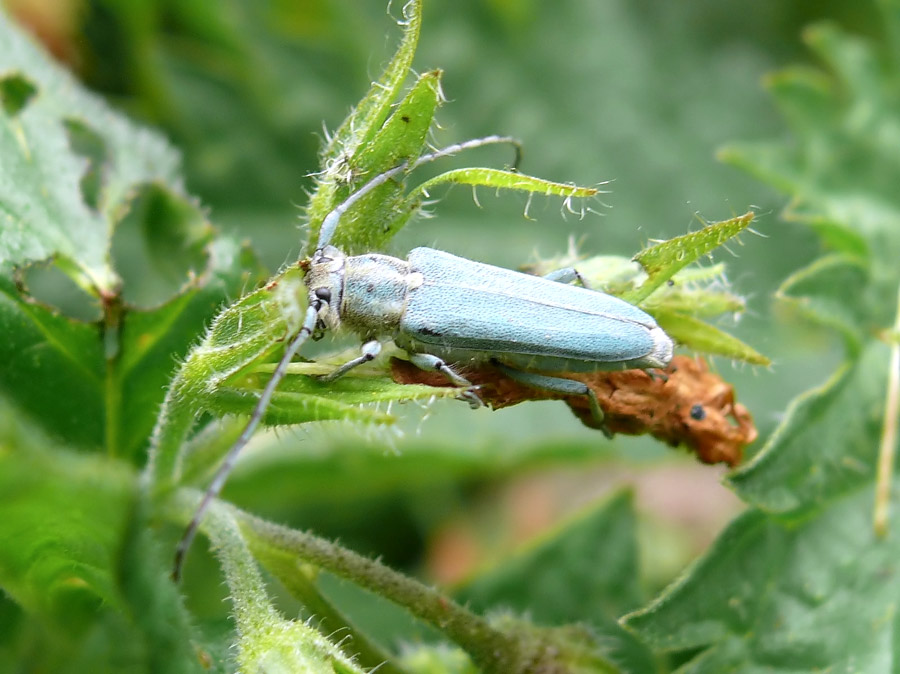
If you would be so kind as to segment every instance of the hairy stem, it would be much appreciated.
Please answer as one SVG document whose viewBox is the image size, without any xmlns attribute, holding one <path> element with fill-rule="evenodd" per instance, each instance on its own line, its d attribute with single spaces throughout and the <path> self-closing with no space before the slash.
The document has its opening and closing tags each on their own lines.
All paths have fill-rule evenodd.
<svg viewBox="0 0 900 674">
<path fill-rule="evenodd" d="M 313 535 L 270 523 L 242 512 L 236 512 L 236 518 L 253 552 L 265 566 L 271 556 L 291 552 L 296 556 L 298 564 L 304 562 L 317 566 L 404 607 L 418 618 L 439 630 L 469 653 L 475 662 L 489 672 L 514 672 L 520 670 L 511 663 L 521 661 L 523 645 L 518 639 L 494 629 L 485 619 L 472 613 L 437 590 L 395 571 L 375 560 L 369 559 L 336 544 Z"/>
</svg>

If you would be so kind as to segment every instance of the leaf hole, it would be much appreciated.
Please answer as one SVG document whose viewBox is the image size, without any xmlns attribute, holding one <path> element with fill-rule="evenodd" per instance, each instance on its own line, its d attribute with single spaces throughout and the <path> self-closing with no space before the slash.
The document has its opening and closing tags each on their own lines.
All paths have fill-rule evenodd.
<svg viewBox="0 0 900 674">
<path fill-rule="evenodd" d="M 74 153 L 87 160 L 88 165 L 80 181 L 80 189 L 84 202 L 91 208 L 95 210 L 99 209 L 105 169 L 108 158 L 107 148 L 104 139 L 88 125 L 78 119 L 66 119 L 64 123 L 68 135 L 70 147 Z"/>
<path fill-rule="evenodd" d="M 80 287 L 52 259 L 32 264 L 17 271 L 16 277 L 24 295 L 73 319 L 88 322 L 94 322 L 100 320 L 102 316 L 101 308 L 96 298 L 88 294 Z"/>
<path fill-rule="evenodd" d="M 199 207 L 185 198 L 158 184 L 146 184 L 140 188 L 130 204 L 129 212 L 118 225 L 112 239 L 111 253 L 114 267 L 123 281 L 123 298 L 129 304 L 142 307 L 158 306 L 180 291 L 193 277 L 203 272 L 207 263 L 206 247 L 214 234 L 214 230 Z"/>
</svg>

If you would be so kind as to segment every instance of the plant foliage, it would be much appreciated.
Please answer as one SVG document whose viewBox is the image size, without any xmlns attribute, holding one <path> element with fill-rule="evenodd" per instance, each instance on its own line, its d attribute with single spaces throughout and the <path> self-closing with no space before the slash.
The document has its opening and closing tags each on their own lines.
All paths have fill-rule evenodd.
<svg viewBox="0 0 900 674">
<path fill-rule="evenodd" d="M 822 240 L 824 255 L 783 282 L 777 299 L 842 340 L 844 360 L 820 387 L 799 395 L 753 460 L 729 474 L 727 483 L 747 506 L 698 561 L 655 599 L 647 596 L 639 578 L 638 516 L 630 491 L 618 492 L 456 588 L 454 596 L 312 533 L 283 527 L 217 500 L 203 525 L 229 589 L 231 623 L 204 619 L 169 578 L 171 550 L 219 459 L 233 440 L 306 308 L 302 259 L 269 277 L 250 248 L 216 229 L 182 184 L 179 153 L 161 136 L 128 120 L 74 80 L 0 14 L 0 453 L 0 669 L 59 671 L 240 671 L 367 672 L 585 672 L 889 670 L 895 659 L 897 523 L 884 517 L 885 499 L 878 501 L 880 531 L 873 524 L 876 477 L 892 485 L 885 420 L 897 417 L 886 393 L 900 376 L 894 363 L 900 243 L 900 6 L 882 0 L 886 49 L 827 24 L 809 29 L 805 38 L 828 69 L 795 68 L 770 77 L 770 87 L 792 130 L 791 141 L 731 145 L 722 156 L 792 196 L 785 218 L 809 227 Z M 597 190 L 531 177 L 513 169 L 455 168 L 421 178 L 412 165 L 426 152 L 442 96 L 440 70 L 425 71 L 406 89 L 422 25 L 421 2 L 405 6 L 403 39 L 391 62 L 344 122 L 325 140 L 305 216 L 309 234 L 304 253 L 314 251 L 323 217 L 373 176 L 405 163 L 411 170 L 363 198 L 344 215 L 332 243 L 352 253 L 382 249 L 439 188 L 453 184 L 554 197 L 579 214 Z M 724 267 L 693 264 L 750 226 L 752 212 L 646 248 L 633 258 L 593 257 L 578 262 L 591 284 L 641 305 L 687 348 L 758 365 L 767 357 L 708 321 L 721 314 L 741 312 L 746 302 L 723 283 Z M 401 457 L 344 445 L 319 465 L 296 455 L 249 475 L 244 490 L 321 505 L 400 489 L 413 480 L 431 491 L 466 476 L 504 475 L 549 461 L 585 461 L 589 452 L 544 446 L 481 454 L 467 447 L 408 447 Z M 391 425 L 397 418 L 390 405 L 455 396 L 453 389 L 393 382 L 388 364 L 373 364 L 327 385 L 311 376 L 330 371 L 341 355 L 294 362 L 263 421 L 271 427 L 338 420 L 353 428 Z M 352 602 L 346 610 L 328 588 L 336 576 L 402 608 L 415 619 L 404 649 L 362 628 Z M 64 294 L 44 296 L 39 290 L 43 272 L 53 272 Z M 290 601 L 314 620 L 290 619 Z M 237 43 L 223 38 L 218 46 L 237 58 Z M 227 36 L 222 23 L 193 20 Z M 543 260 L 534 265 L 539 273 L 560 261 Z"/>
</svg>

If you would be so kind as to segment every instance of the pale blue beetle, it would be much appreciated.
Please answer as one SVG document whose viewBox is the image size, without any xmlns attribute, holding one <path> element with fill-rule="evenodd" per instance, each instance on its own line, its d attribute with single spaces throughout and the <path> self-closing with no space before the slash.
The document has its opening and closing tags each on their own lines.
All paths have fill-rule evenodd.
<svg viewBox="0 0 900 674">
<path fill-rule="evenodd" d="M 378 254 L 347 256 L 333 246 L 323 246 L 314 253 L 307 278 L 311 303 L 321 302 L 317 315 L 332 330 L 342 325 L 366 339 L 360 356 L 323 378 L 330 380 L 377 356 L 386 337 L 408 352 L 411 362 L 423 369 L 440 371 L 457 385 L 468 387 L 472 385 L 449 365 L 489 361 L 500 366 L 507 375 L 533 386 L 569 394 L 593 395 L 589 388 L 581 382 L 545 374 L 618 369 L 666 367 L 672 355 L 672 341 L 648 314 L 621 299 L 580 287 L 479 263 L 429 248 L 415 248 L 405 260 Z M 467 387 L 466 396 L 475 401 L 475 391 Z M 569 278 L 574 274 L 565 272 L 558 277 Z"/>
<path fill-rule="evenodd" d="M 473 385 L 451 366 L 459 364 L 491 362 L 507 375 L 527 385 L 569 395 L 587 395 L 595 419 L 601 423 L 603 415 L 594 392 L 582 382 L 554 375 L 569 372 L 665 367 L 672 358 L 673 343 L 652 317 L 624 300 L 567 283 L 580 278 L 575 269 L 564 269 L 542 278 L 468 260 L 431 248 L 415 248 L 405 260 L 381 254 L 348 256 L 330 243 L 341 217 L 365 195 L 400 174 L 432 160 L 471 147 L 506 140 L 497 136 L 454 145 L 400 165 L 375 177 L 327 215 L 320 228 L 317 248 L 310 261 L 306 278 L 309 304 L 302 326 L 290 342 L 254 408 L 247 425 L 220 465 L 176 551 L 174 576 L 178 578 L 183 558 L 211 501 L 219 495 L 240 451 L 258 426 L 276 388 L 297 351 L 318 328 L 348 327 L 364 340 L 360 355 L 321 379 L 331 381 L 380 354 L 383 340 L 389 339 L 408 353 L 411 362 L 423 369 L 439 371 L 464 390 L 462 396 L 474 406 L 482 404 Z"/>
<path fill-rule="evenodd" d="M 332 330 L 343 325 L 363 337 L 362 354 L 323 378 L 330 381 L 378 355 L 385 337 L 409 353 L 410 361 L 422 369 L 440 371 L 454 383 L 466 389 L 463 396 L 476 406 L 480 402 L 470 383 L 450 365 L 490 361 L 509 376 L 525 384 L 566 394 L 588 396 L 597 422 L 604 417 L 593 392 L 584 383 L 552 374 L 556 373 L 665 367 L 672 358 L 673 343 L 652 317 L 635 306 L 609 295 L 566 283 L 581 278 L 574 269 L 563 269 L 541 278 L 477 262 L 429 248 L 415 248 L 405 260 L 381 254 L 350 256 L 328 244 L 342 215 L 367 193 L 408 168 L 403 164 L 371 180 L 324 219 L 306 279 L 311 304 L 305 329 L 311 332 L 319 321 Z M 413 166 L 456 151 L 468 144 L 461 144 L 418 159 Z"/>
</svg>

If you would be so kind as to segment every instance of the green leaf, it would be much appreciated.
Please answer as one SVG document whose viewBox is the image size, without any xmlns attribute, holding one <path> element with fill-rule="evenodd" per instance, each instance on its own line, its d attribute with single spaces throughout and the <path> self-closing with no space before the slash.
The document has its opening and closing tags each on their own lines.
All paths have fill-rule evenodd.
<svg viewBox="0 0 900 674">
<path fill-rule="evenodd" d="M 108 424 L 116 424 L 113 436 L 107 436 L 108 450 L 139 463 L 143 460 L 166 386 L 175 372 L 178 360 L 185 357 L 190 346 L 223 302 L 262 279 L 257 258 L 247 249 L 226 238 L 220 238 L 205 249 L 209 259 L 207 268 L 178 294 L 162 305 L 152 310 L 127 312 L 123 318 L 119 346 L 120 355 L 109 370 L 107 376 L 108 395 L 107 402 Z"/>
<path fill-rule="evenodd" d="M 557 196 L 567 200 L 575 198 L 586 198 L 596 195 L 596 188 L 588 188 L 554 182 L 522 174 L 514 171 L 486 168 L 464 168 L 445 172 L 423 183 L 410 192 L 407 198 L 409 203 L 417 202 L 424 196 L 428 195 L 430 189 L 443 184 L 460 184 L 474 186 L 481 186 L 540 194 L 546 196 Z"/>
<path fill-rule="evenodd" d="M 204 672 L 210 669 L 210 660 L 222 664 L 231 658 L 229 653 L 205 644 L 184 605 L 181 592 L 171 580 L 168 569 L 170 552 L 156 540 L 145 502 L 139 502 L 129 514 L 128 524 L 114 569 L 115 579 L 125 605 L 125 613 L 132 623 L 136 638 L 142 646 L 142 653 L 147 671 L 188 672 Z"/>
<path fill-rule="evenodd" d="M 681 271 L 673 277 L 674 284 L 663 286 L 639 305 L 655 316 L 658 310 L 662 310 L 706 318 L 743 313 L 746 309 L 746 302 L 744 298 L 729 291 L 720 281 L 724 268 L 721 264 L 710 267 L 700 268 L 689 268 Z"/>
<path fill-rule="evenodd" d="M 817 323 L 837 331 L 843 339 L 850 360 L 822 387 L 799 396 L 791 405 L 782 423 L 754 460 L 729 478 L 742 497 L 768 511 L 791 512 L 816 509 L 872 480 L 883 419 L 889 357 L 887 347 L 874 337 L 893 321 L 898 281 L 896 261 L 900 252 L 900 199 L 894 186 L 900 178 L 900 102 L 895 85 L 900 77 L 900 63 L 884 57 L 871 41 L 848 35 L 833 25 L 821 24 L 805 32 L 806 41 L 826 64 L 829 72 L 794 68 L 771 78 L 770 86 L 798 141 L 792 145 L 768 144 L 730 148 L 727 157 L 791 194 L 793 201 L 786 215 L 810 226 L 834 252 L 788 278 L 779 290 L 779 298 Z M 889 25 L 896 25 L 896 10 L 886 3 L 880 6 Z M 900 34 L 888 32 L 889 54 L 897 55 Z"/>
<path fill-rule="evenodd" d="M 441 100 L 440 83 L 441 71 L 432 71 L 422 75 L 367 145 L 363 145 L 355 156 L 338 159 L 345 165 L 334 167 L 332 171 L 344 170 L 347 175 L 334 176 L 336 190 L 332 194 L 328 185 L 320 184 L 321 194 L 329 194 L 328 210 L 335 206 L 374 176 L 418 157 L 422 152 L 429 132 L 433 125 L 435 111 Z M 416 209 L 403 203 L 403 182 L 389 181 L 362 198 L 343 217 L 344 225 L 336 231 L 331 243 L 348 252 L 364 252 L 380 249 L 405 224 Z M 318 192 L 310 201 L 309 217 L 311 233 L 317 232 L 327 211 L 321 213 L 318 208 L 322 198 Z M 313 240 L 318 246 L 318 236 L 310 237 L 308 248 L 311 252 Z"/>
<path fill-rule="evenodd" d="M 306 310 L 306 293 L 301 270 L 294 264 L 272 279 L 263 287 L 245 296 L 224 309 L 214 318 L 202 340 L 190 351 L 169 385 L 154 428 L 148 467 L 153 483 L 161 487 L 177 477 L 181 469 L 181 456 L 198 414 L 208 408 L 212 396 L 219 393 L 231 380 L 245 374 L 247 368 L 272 357 L 283 345 L 285 338 L 298 332 Z"/>
<path fill-rule="evenodd" d="M 830 248 L 865 261 L 871 279 L 866 294 L 867 322 L 883 326 L 892 320 L 896 285 L 896 261 L 900 256 L 900 238 L 896 234 L 900 221 L 900 195 L 896 189 L 900 174 L 900 98 L 897 94 L 897 83 L 900 79 L 900 61 L 883 58 L 874 42 L 850 35 L 832 24 L 820 24 L 806 31 L 804 38 L 828 68 L 828 74 L 808 69 L 792 69 L 771 78 L 770 88 L 799 142 L 792 145 L 766 143 L 734 146 L 725 150 L 724 157 L 792 195 L 793 200 L 786 215 L 812 227 Z M 898 56 L 900 35 L 888 33 L 888 54 Z M 887 22 L 896 10 L 885 2 L 880 7 Z"/>
<path fill-rule="evenodd" d="M 19 264 L 59 256 L 71 263 L 76 283 L 96 294 L 113 292 L 119 280 L 109 261 L 109 240 L 116 224 L 126 212 L 134 188 L 151 180 L 177 186 L 178 155 L 159 137 L 112 113 L 104 103 L 77 85 L 71 75 L 53 63 L 0 12 L 0 81 L 4 81 L 4 111 L 0 119 L 0 153 L 4 158 L 0 171 L 0 260 Z M 70 125 L 88 129 L 103 143 L 102 183 L 95 208 L 88 205 L 82 182 L 90 170 L 90 162 L 78 150 L 71 137 Z M 10 97 L 10 91 L 33 92 L 31 96 Z"/>
<path fill-rule="evenodd" d="M 865 332 L 868 313 L 865 303 L 865 295 L 869 278 L 864 262 L 858 258 L 836 254 L 820 258 L 809 266 L 796 272 L 783 282 L 777 293 L 779 300 L 792 307 L 808 319 L 820 325 L 837 331 L 843 338 L 849 354 L 857 355 L 867 336 Z"/>
<path fill-rule="evenodd" d="M 265 423 L 273 425 L 297 424 L 312 421 L 339 419 L 364 423 L 392 423 L 393 416 L 374 407 L 359 407 L 365 404 L 389 404 L 394 402 L 427 401 L 442 397 L 454 397 L 459 394 L 453 388 L 398 384 L 388 378 L 347 375 L 333 382 L 325 383 L 313 378 L 302 376 L 287 376 L 274 395 L 264 418 Z M 252 410 L 265 381 L 253 376 L 253 383 L 241 384 L 239 388 L 224 388 L 211 393 L 207 404 L 221 412 L 249 414 Z"/>
<path fill-rule="evenodd" d="M 609 500 L 598 504 L 579 516 L 544 534 L 516 554 L 501 561 L 492 569 L 479 573 L 455 590 L 458 598 L 482 611 L 501 608 L 531 613 L 538 622 L 555 626 L 579 621 L 603 626 L 637 605 L 641 597 L 637 576 L 637 554 L 632 496 L 629 492 L 621 492 Z"/>
<path fill-rule="evenodd" d="M 336 131 L 322 152 L 324 165 L 344 154 L 353 156 L 357 149 L 372 139 L 381 127 L 388 114 L 390 107 L 398 97 L 411 68 L 420 33 L 422 17 L 422 1 L 414 0 L 403 7 L 405 27 L 403 39 L 392 59 L 379 79 L 375 81 L 361 101 Z"/>
<path fill-rule="evenodd" d="M 30 667 L 53 672 L 142 671 L 203 672 L 194 644 L 197 638 L 182 606 L 180 596 L 168 578 L 139 503 L 136 475 L 128 465 L 103 457 L 82 455 L 54 448 L 44 435 L 15 420 L 9 407 L 1 405 L 0 414 L 4 419 L 0 440 L 0 588 L 42 629 L 23 629 L 19 634 L 31 642 L 25 646 Z"/>
<path fill-rule="evenodd" d="M 772 361 L 751 347 L 734 337 L 696 318 L 660 307 L 651 312 L 666 333 L 678 343 L 701 353 L 723 356 L 756 365 L 769 365 Z"/>
<path fill-rule="evenodd" d="M 0 342 L 0 359 L 5 364 L 0 370 L 0 390 L 6 398 L 13 401 L 30 417 L 41 424 L 47 433 L 77 448 L 96 450 L 104 445 L 104 398 L 103 377 L 105 365 L 98 327 L 66 318 L 43 306 L 24 300 L 13 282 L 0 273 L 0 332 L 5 336 Z"/>
<path fill-rule="evenodd" d="M 640 307 L 654 315 L 659 310 L 682 313 L 700 317 L 713 317 L 725 314 L 740 314 L 747 308 L 744 298 L 729 291 L 724 277 L 725 264 L 716 264 L 704 267 L 693 266 L 682 269 L 673 275 L 670 282 L 658 287 L 651 295 L 640 302 Z M 525 271 L 538 275 L 544 275 L 562 268 L 575 267 L 591 288 L 620 297 L 631 294 L 646 281 L 647 274 L 634 259 L 619 256 L 603 255 L 580 258 L 572 249 L 568 254 L 542 260 L 523 266 Z"/>
<path fill-rule="evenodd" d="M 410 71 L 420 32 L 422 7 L 420 0 L 415 0 L 404 6 L 406 20 L 403 40 L 379 80 L 375 81 L 367 93 L 328 141 L 320 154 L 320 162 L 325 172 L 318 178 L 315 193 L 311 196 L 307 213 L 310 223 L 310 233 L 306 253 L 311 255 L 318 240 L 318 231 L 325 216 L 350 193 L 351 182 L 361 167 L 356 164 L 365 156 L 365 170 L 372 175 L 363 175 L 363 182 L 395 165 L 397 158 L 408 159 L 419 155 L 425 138 L 420 135 L 424 121 L 425 131 L 430 127 L 435 107 L 439 99 L 437 85 L 439 73 L 426 74 L 420 82 L 427 86 L 410 93 L 401 104 L 408 109 L 399 116 L 395 114 L 385 126 L 393 128 L 389 131 L 381 131 L 391 106 L 395 102 Z M 408 135 L 404 127 L 411 126 L 402 117 L 416 123 Z M 393 145 L 399 141 L 401 149 L 394 157 Z M 409 144 L 409 139 L 419 138 L 418 148 Z M 339 242 L 354 244 L 352 238 L 343 241 L 338 237 Z M 382 211 L 385 205 L 377 204 L 377 211 Z M 381 132 L 381 145 L 375 142 Z M 370 209 L 373 201 L 368 200 Z"/>
<path fill-rule="evenodd" d="M 759 365 L 769 365 L 770 360 L 745 343 L 698 318 L 743 311 L 745 307 L 744 301 L 721 287 L 722 267 L 687 267 L 746 229 L 753 220 L 753 212 L 732 219 L 707 225 L 700 231 L 678 237 L 644 250 L 634 258 L 645 272 L 639 274 L 634 267 L 609 258 L 587 259 L 584 264 L 587 277 L 593 282 L 599 279 L 599 288 L 639 305 L 656 318 L 660 325 L 677 343 L 702 353 L 718 355 Z"/>
<path fill-rule="evenodd" d="M 5 158 L 0 172 L 0 259 L 4 278 L 0 280 L 0 322 L 9 335 L 0 348 L 6 366 L 0 374 L 0 391 L 54 436 L 77 448 L 99 449 L 140 462 L 165 385 L 175 364 L 219 305 L 252 283 L 258 267 L 248 254 L 226 239 L 211 245 L 212 230 L 199 208 L 181 193 L 177 154 L 160 138 L 115 114 L 31 44 L 4 16 L 0 15 L 0 74 L 6 114 L 0 120 L 0 152 Z M 102 306 L 103 320 L 93 325 L 69 320 L 29 295 L 27 275 L 16 273 L 22 287 L 13 284 L 11 266 L 50 257 Z M 136 199 L 137 208 L 128 220 L 143 230 L 152 273 L 136 273 L 132 257 L 113 254 L 113 236 Z M 162 296 L 162 304 L 144 313 L 133 310 L 122 301 L 142 297 L 149 277 L 167 265 L 181 276 Z M 122 294 L 122 279 L 129 285 Z"/>
<path fill-rule="evenodd" d="M 145 185 L 135 190 L 128 215 L 119 223 L 112 242 L 112 257 L 115 268 L 122 280 L 122 298 L 129 307 L 151 308 L 166 302 L 192 282 L 210 263 L 209 257 L 217 253 L 208 249 L 217 233 L 207 218 L 207 214 L 198 204 L 160 184 L 155 183 Z M 249 257 L 245 259 L 248 275 L 255 265 Z M 211 260 L 216 270 L 222 269 L 220 253 L 219 260 Z"/>
<path fill-rule="evenodd" d="M 24 298 L 14 283 L 0 273 L 0 328 L 8 337 L 0 342 L 0 356 L 7 365 L 0 372 L 0 391 L 53 436 L 79 448 L 96 450 L 102 447 L 111 454 L 141 462 L 164 390 L 177 362 L 221 303 L 254 279 L 254 257 L 225 238 L 208 248 L 209 268 L 187 285 L 181 293 L 160 307 L 146 311 L 123 311 L 120 329 L 103 330 L 99 324 L 88 324 L 64 317 L 49 308 Z"/>
<path fill-rule="evenodd" d="M 733 522 L 695 566 L 650 606 L 625 618 L 625 625 L 653 647 L 664 651 L 703 650 L 678 672 L 767 671 L 888 671 L 896 656 L 896 606 L 899 598 L 897 588 L 898 528 L 896 519 L 888 539 L 876 538 L 871 522 L 872 489 L 859 489 L 833 501 L 821 516 L 791 525 L 752 509 Z"/>
<path fill-rule="evenodd" d="M 633 258 L 646 270 L 648 278 L 639 288 L 624 295 L 622 298 L 634 304 L 639 304 L 678 272 L 740 233 L 749 226 L 755 216 L 751 211 L 743 215 L 728 220 L 709 224 L 699 231 L 677 237 L 644 250 Z"/>
<path fill-rule="evenodd" d="M 369 252 L 383 247 L 419 208 L 432 187 L 453 183 L 509 189 L 562 197 L 567 199 L 593 196 L 598 190 L 561 184 L 522 175 L 517 172 L 483 168 L 456 169 L 427 180 L 404 195 L 403 175 L 418 164 L 444 154 L 438 153 L 424 157 L 428 132 L 432 129 L 435 110 L 443 100 L 440 85 L 441 71 L 424 73 L 388 117 L 388 105 L 399 92 L 399 87 L 409 70 L 418 35 L 421 7 L 419 2 L 410 2 L 403 10 L 409 14 L 404 40 L 379 82 L 375 83 L 358 108 L 352 112 L 327 144 L 320 158 L 322 169 L 306 212 L 310 232 L 305 253 L 310 256 L 321 244 L 321 228 L 324 218 L 350 196 L 359 193 L 358 199 L 341 215 L 341 224 L 326 241 L 350 253 Z M 399 171 L 389 179 L 366 193 L 360 191 L 370 180 L 395 169 Z M 512 141 L 506 137 L 492 136 L 471 143 L 484 145 Z"/>
<path fill-rule="evenodd" d="M 752 461 L 729 476 L 728 481 L 744 500 L 767 511 L 782 513 L 810 508 L 818 509 L 873 480 L 881 426 L 890 350 L 886 345 L 873 341 L 868 344 L 858 360 L 843 367 L 820 388 L 805 393 L 792 402 L 783 421 Z"/>
<path fill-rule="evenodd" d="M 602 652 L 625 671 L 653 671 L 657 666 L 650 652 L 617 625 L 618 617 L 638 605 L 641 599 L 637 576 L 638 560 L 635 532 L 635 518 L 631 493 L 623 492 L 545 535 L 514 556 L 503 560 L 494 569 L 478 574 L 456 590 L 457 598 L 480 611 L 510 610 L 526 615 L 537 624 L 560 626 L 575 623 L 588 623 L 598 632 Z"/>
<path fill-rule="evenodd" d="M 0 547 L 0 583 L 5 591 L 30 612 L 61 623 L 67 630 L 77 634 L 91 623 L 91 617 L 103 604 L 122 609 L 112 574 L 112 566 L 135 494 L 135 476 L 124 467 L 101 459 L 60 452 L 45 452 L 27 444 L 27 439 L 3 438 L 0 448 L 0 539 L 7 542 Z"/>
<path fill-rule="evenodd" d="M 875 466 L 884 419 L 890 349 L 875 337 L 891 321 L 896 303 L 900 202 L 895 186 L 900 176 L 900 99 L 897 95 L 900 61 L 884 59 L 884 53 L 900 57 L 897 3 L 880 3 L 888 27 L 888 50 L 881 51 L 870 41 L 853 37 L 828 24 L 806 31 L 807 41 L 825 62 L 830 73 L 798 67 L 773 76 L 768 83 L 793 132 L 795 142 L 747 144 L 728 148 L 725 157 L 794 197 L 786 216 L 808 225 L 833 252 L 791 276 L 778 292 L 781 299 L 814 321 L 838 332 L 845 342 L 848 359 L 824 385 L 797 397 L 762 450 L 746 465 L 728 476 L 728 482 L 753 508 L 729 526 L 706 555 L 652 605 L 626 618 L 626 625 L 659 650 L 691 651 L 682 672 L 757 671 L 888 671 L 897 658 L 896 619 L 897 518 L 886 537 L 877 536 L 873 516 Z"/>
</svg>

